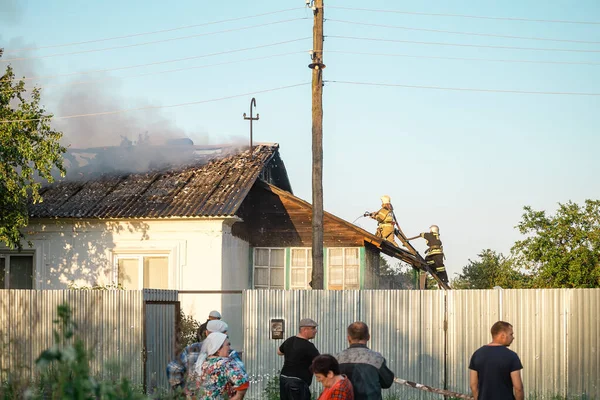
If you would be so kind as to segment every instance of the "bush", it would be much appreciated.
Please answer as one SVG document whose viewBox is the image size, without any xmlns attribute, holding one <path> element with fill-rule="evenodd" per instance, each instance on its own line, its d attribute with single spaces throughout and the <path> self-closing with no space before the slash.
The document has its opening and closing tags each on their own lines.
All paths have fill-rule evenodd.
<svg viewBox="0 0 600 400">
<path fill-rule="evenodd" d="M 265 388 L 263 391 L 263 399 L 268 400 L 280 400 L 280 393 L 279 376 L 275 375 L 268 380 Z"/>
<path fill-rule="evenodd" d="M 6 400 L 15 399 L 70 399 L 129 400 L 146 399 L 139 388 L 134 387 L 127 379 L 117 379 L 106 381 L 98 381 L 91 375 L 89 366 L 90 354 L 85 348 L 84 342 L 75 335 L 78 326 L 73 322 L 71 308 L 66 304 L 58 306 L 58 319 L 54 321 L 56 327 L 53 331 L 54 343 L 50 348 L 43 351 L 36 361 L 36 366 L 39 370 L 39 376 L 32 382 L 25 379 L 14 378 L 20 375 L 15 374 L 0 385 L 0 399 Z"/>
<path fill-rule="evenodd" d="M 187 346 L 197 342 L 197 332 L 201 324 L 191 316 L 186 316 L 184 312 L 180 310 L 180 314 L 179 327 L 177 338 L 177 353 L 179 353 Z"/>
</svg>

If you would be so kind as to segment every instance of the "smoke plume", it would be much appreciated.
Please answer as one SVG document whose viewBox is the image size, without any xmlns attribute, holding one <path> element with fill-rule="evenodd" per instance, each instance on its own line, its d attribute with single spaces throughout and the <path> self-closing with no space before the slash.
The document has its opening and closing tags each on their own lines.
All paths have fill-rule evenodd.
<svg viewBox="0 0 600 400">
<path fill-rule="evenodd" d="M 190 145 L 206 145 L 211 141 L 206 132 L 187 132 L 166 116 L 162 109 L 151 109 L 105 115 L 87 116 L 66 119 L 56 118 L 51 124 L 53 128 L 63 133 L 61 144 L 69 149 L 64 159 L 68 178 L 89 178 L 100 174 L 139 173 L 206 161 L 207 157 L 198 157 L 198 148 Z M 34 79 L 26 81 L 26 88 L 30 91 L 34 86 L 41 87 L 43 107 L 56 117 L 94 114 L 119 110 L 160 106 L 142 99 L 123 96 L 118 79 L 107 79 L 110 75 L 96 73 L 92 75 L 78 75 L 67 78 Z M 75 65 L 71 71 L 51 71 L 39 58 L 10 62 L 18 79 L 73 72 L 79 69 Z M 26 58 L 39 54 L 34 51 L 10 52 L 14 49 L 36 47 L 35 43 L 27 43 L 21 38 L 15 38 L 3 43 L 0 37 L 0 48 L 4 47 L 8 53 L 3 58 Z M 242 137 L 225 137 L 228 150 L 213 153 L 224 155 L 230 154 L 231 150 L 247 147 L 247 139 Z M 14 22 L 23 13 L 19 1 L 0 0 Z M 73 83 L 90 80 L 102 82 L 80 84 Z M 0 68 L 4 69 L 7 63 L 0 63 Z M 10 16 L 2 15 L 5 20 Z"/>
</svg>

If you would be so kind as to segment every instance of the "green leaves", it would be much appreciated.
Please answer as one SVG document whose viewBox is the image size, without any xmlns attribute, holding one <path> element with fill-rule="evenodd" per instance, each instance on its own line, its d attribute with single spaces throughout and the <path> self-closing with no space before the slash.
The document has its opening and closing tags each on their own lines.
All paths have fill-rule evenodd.
<svg viewBox="0 0 600 400">
<path fill-rule="evenodd" d="M 59 306 L 57 310 L 58 318 L 54 322 L 56 326 L 54 333 L 55 340 L 53 346 L 42 352 L 36 361 L 36 365 L 41 372 L 39 390 L 30 389 L 29 399 L 66 399 L 89 400 L 96 399 L 103 400 L 122 399 L 139 400 L 147 398 L 132 386 L 128 380 L 123 378 L 112 381 L 97 381 L 91 374 L 89 364 L 92 354 L 86 350 L 83 340 L 76 336 L 77 327 L 74 321 L 71 308 L 66 303 Z"/>
<path fill-rule="evenodd" d="M 524 207 L 522 219 L 516 227 L 525 238 L 514 243 L 511 256 L 508 258 L 491 250 L 484 250 L 476 261 L 469 260 L 469 264 L 463 268 L 462 272 L 453 283 L 453 287 L 459 289 L 488 289 L 498 285 L 504 288 L 591 288 L 600 287 L 600 200 L 586 200 L 583 206 L 572 202 L 560 204 L 555 215 L 549 215 L 544 211 L 537 211 L 528 206 Z"/>
<path fill-rule="evenodd" d="M 0 210 L 0 240 L 12 248 L 22 248 L 20 229 L 26 226 L 28 222 L 27 204 L 29 200 L 36 202 L 42 201 L 39 191 L 43 182 L 50 182 L 54 180 L 52 173 L 55 168 L 64 177 L 64 172 L 62 154 L 67 150 L 59 144 L 62 133 L 50 129 L 50 122 L 52 115 L 47 113 L 40 104 L 41 96 L 40 90 L 36 87 L 27 98 L 23 80 L 15 81 L 14 73 L 9 65 L 4 75 L 0 77 L 0 121 L 11 121 L 9 122 L 0 122 Z"/>
<path fill-rule="evenodd" d="M 487 249 L 481 252 L 478 256 L 479 259 L 474 261 L 470 260 L 467 266 L 463 267 L 462 271 L 458 278 L 453 281 L 452 287 L 456 289 L 491 289 L 496 286 L 504 288 L 525 288 L 530 286 L 531 277 L 523 273 L 517 269 L 512 259 L 505 257 L 503 254 Z"/>
<path fill-rule="evenodd" d="M 522 221 L 517 226 L 521 234 L 526 235 L 525 239 L 516 242 L 512 249 L 518 266 L 531 271 L 534 277 L 534 286 L 542 288 L 558 287 L 571 288 L 585 288 L 600 287 L 600 200 L 586 200 L 583 206 L 571 202 L 560 204 L 555 216 L 547 216 L 544 211 L 535 211 L 529 207 L 525 207 Z"/>
</svg>

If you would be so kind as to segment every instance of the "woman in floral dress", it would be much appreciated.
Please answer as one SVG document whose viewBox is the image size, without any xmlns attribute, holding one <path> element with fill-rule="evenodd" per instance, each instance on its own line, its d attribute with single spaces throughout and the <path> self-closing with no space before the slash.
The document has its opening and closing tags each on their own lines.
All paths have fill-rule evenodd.
<svg viewBox="0 0 600 400">
<path fill-rule="evenodd" d="M 229 357 L 230 349 L 230 343 L 226 334 L 215 332 L 209 335 L 203 343 L 202 350 L 195 367 L 199 392 L 196 398 L 199 400 L 222 400 L 226 399 L 235 400 L 239 400 L 243 399 L 249 386 L 249 381 L 247 375 L 234 360 Z"/>
</svg>

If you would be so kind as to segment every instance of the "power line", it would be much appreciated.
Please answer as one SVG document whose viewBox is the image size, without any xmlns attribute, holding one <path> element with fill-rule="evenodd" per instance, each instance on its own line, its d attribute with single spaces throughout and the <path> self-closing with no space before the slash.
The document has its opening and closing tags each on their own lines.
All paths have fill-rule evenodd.
<svg viewBox="0 0 600 400">
<path fill-rule="evenodd" d="M 110 77 L 99 79 L 84 81 L 72 82 L 68 82 L 56 84 L 45 85 L 38 88 L 42 89 L 46 89 L 50 87 L 71 86 L 90 84 L 114 80 L 122 80 L 139 77 L 168 73 L 177 72 L 195 69 L 199 69 L 232 64 L 247 62 L 291 55 L 303 53 L 307 53 L 307 51 L 297 51 L 291 52 L 277 54 L 266 56 L 231 61 L 199 66 L 187 67 L 175 69 L 138 74 L 124 77 Z M 16 90 L 13 89 L 1 91 L 4 93 L 13 92 Z"/>
<path fill-rule="evenodd" d="M 210 22 L 199 24 L 189 25 L 171 28 L 153 31 L 125 35 L 91 40 L 52 45 L 37 47 L 10 49 L 4 52 L 5 54 L 44 49 L 64 47 L 86 44 L 130 38 L 168 32 L 200 27 L 223 23 L 255 18 L 270 15 L 282 13 L 290 11 L 304 9 L 304 7 L 299 8 L 296 7 L 292 8 L 253 15 Z"/>
<path fill-rule="evenodd" d="M 327 8 L 355 11 L 404 14 L 411 15 L 433 16 L 440 17 L 448 17 L 471 18 L 475 19 L 498 20 L 530 22 L 554 23 L 577 24 L 596 25 L 600 25 L 600 22 L 592 21 L 557 20 L 521 18 L 511 17 L 506 17 L 484 16 L 459 14 L 437 13 L 412 12 L 408 11 L 396 10 L 374 9 L 356 8 L 337 6 L 327 6 Z"/>
<path fill-rule="evenodd" d="M 303 17 L 304 18 L 296 18 L 249 26 L 238 28 L 234 28 L 226 30 L 211 32 L 180 37 L 153 41 L 134 44 L 110 47 L 106 48 L 86 50 L 40 56 L 25 57 L 8 59 L 0 59 L 0 62 L 6 62 L 28 60 L 71 55 L 104 51 L 127 48 L 142 46 L 153 44 L 161 43 L 205 36 L 251 29 L 295 21 L 308 19 Z"/>
<path fill-rule="evenodd" d="M 327 19 L 327 22 L 335 22 L 356 25 L 379 27 L 386 28 L 407 30 L 416 31 L 421 31 L 439 33 L 444 33 L 473 36 L 490 37 L 517 39 L 531 40 L 542 41 L 551 41 L 572 43 L 595 44 L 600 44 L 600 41 L 589 41 L 565 39 L 544 38 L 538 37 L 529 37 L 506 35 L 482 33 L 468 32 L 444 30 L 400 26 L 376 24 L 334 19 Z"/>
<path fill-rule="evenodd" d="M 172 108 L 220 101 L 230 99 L 271 92 L 302 86 L 311 84 L 309 82 L 296 84 L 251 92 L 205 100 L 182 103 L 171 105 L 149 106 L 101 112 L 82 114 L 71 115 L 56 117 L 13 120 L 0 120 L 0 124 L 4 124 L 20 122 L 31 122 L 51 119 L 52 120 L 59 120 L 79 118 L 85 117 L 100 116 L 119 114 L 128 112 L 155 109 Z"/>
<path fill-rule="evenodd" d="M 344 36 L 328 35 L 327 38 L 335 38 L 357 40 L 375 41 L 386 42 L 403 43 L 427 45 L 438 45 L 445 46 L 466 47 L 485 48 L 500 49 L 524 50 L 541 51 L 573 52 L 583 53 L 600 53 L 600 50 L 590 50 L 568 49 L 543 48 L 527 47 L 500 46 L 490 45 L 462 44 L 458 43 L 415 41 L 391 39 L 372 38 Z"/>
<path fill-rule="evenodd" d="M 451 57 L 418 55 L 398 54 L 381 53 L 361 52 L 328 50 L 327 53 L 333 53 L 355 55 L 381 56 L 392 57 L 402 57 L 411 58 L 432 59 L 456 60 L 465 61 L 478 61 L 493 62 L 516 63 L 528 63 L 551 64 L 582 65 L 600 65 L 600 62 L 579 62 L 557 61 L 548 61 L 526 60 L 495 59 L 475 58 Z"/>
<path fill-rule="evenodd" d="M 199 55 L 181 58 L 134 65 L 120 67 L 100 69 L 75 72 L 62 74 L 28 77 L 20 79 L 24 81 L 54 78 L 96 73 L 102 72 L 106 72 L 129 69 L 158 65 L 177 62 L 209 57 L 246 51 L 275 46 L 306 40 L 312 37 L 305 37 L 296 39 L 256 46 L 213 53 Z M 0 80 L 0 82 L 4 82 L 4 80 Z"/>
<path fill-rule="evenodd" d="M 562 95 L 585 96 L 600 96 L 600 93 L 569 92 L 556 92 L 534 91 L 511 90 L 493 89 L 464 88 L 452 87 L 429 86 L 400 84 L 380 83 L 346 81 L 327 80 L 326 83 L 334 83 L 356 85 L 358 85 L 388 87 L 394 87 L 437 90 L 456 91 L 478 92 L 495 93 L 529 94 L 542 95 Z"/>
</svg>

